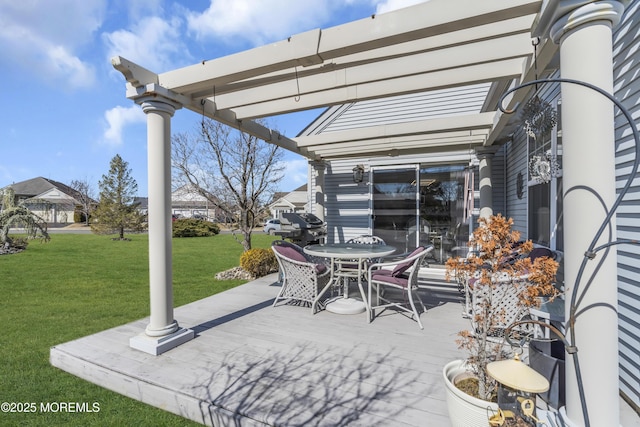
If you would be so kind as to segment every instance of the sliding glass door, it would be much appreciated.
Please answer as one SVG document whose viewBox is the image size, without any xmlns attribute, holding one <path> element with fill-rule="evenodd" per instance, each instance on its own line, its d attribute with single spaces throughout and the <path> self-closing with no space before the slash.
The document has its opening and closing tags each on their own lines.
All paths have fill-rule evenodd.
<svg viewBox="0 0 640 427">
<path fill-rule="evenodd" d="M 419 239 L 418 220 L 418 177 L 419 169 L 417 165 L 405 167 L 382 167 L 372 168 L 372 233 L 384 239 L 387 244 L 397 247 L 397 253 L 403 253 L 411 250 L 418 246 Z"/>
<path fill-rule="evenodd" d="M 473 210 L 474 188 L 473 170 L 465 165 L 421 165 L 420 172 L 420 226 L 422 244 L 432 244 L 434 248 L 434 257 L 437 263 L 444 263 L 450 256 L 462 256 L 466 254 L 470 227 L 469 223 Z"/>
<path fill-rule="evenodd" d="M 423 165 L 372 168 L 372 233 L 384 239 L 386 243 L 396 247 L 398 253 L 405 253 L 420 245 L 434 245 L 434 250 L 430 259 L 430 263 L 443 264 L 451 256 L 466 255 L 473 208 L 474 190 L 474 172 L 466 165 Z"/>
</svg>

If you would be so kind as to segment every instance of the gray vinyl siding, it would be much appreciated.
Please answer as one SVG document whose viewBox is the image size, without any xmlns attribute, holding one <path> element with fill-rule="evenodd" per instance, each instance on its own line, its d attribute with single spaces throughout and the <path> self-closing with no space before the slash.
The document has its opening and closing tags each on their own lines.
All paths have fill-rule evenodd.
<svg viewBox="0 0 640 427">
<path fill-rule="evenodd" d="M 507 178 L 505 173 L 506 161 L 504 154 L 504 145 L 496 153 L 493 158 L 492 165 L 492 202 L 493 214 L 500 214 L 506 217 L 506 194 Z"/>
<path fill-rule="evenodd" d="M 506 178 L 506 216 L 514 219 L 514 229 L 518 231 L 522 234 L 522 238 L 527 238 L 528 235 L 527 230 L 528 219 L 527 210 L 527 198 L 528 162 L 527 143 L 525 134 L 521 129 L 514 134 L 513 139 L 506 144 L 503 148 L 506 161 L 506 168 L 505 172 Z M 523 177 L 523 194 L 521 198 L 518 198 L 517 191 L 517 178 L 520 172 Z"/>
<path fill-rule="evenodd" d="M 621 392 L 636 408 L 640 407 L 640 328 L 640 247 L 636 245 L 618 245 L 618 275 L 620 386 Z M 634 1 L 627 9 L 623 21 L 617 29 L 614 36 L 614 89 L 616 97 L 631 113 L 635 121 L 635 127 L 640 125 L 640 2 Z M 623 114 L 616 108 L 615 132 L 616 136 L 616 186 L 619 193 L 631 175 L 635 175 L 634 182 L 617 213 L 617 238 L 622 239 L 640 239 L 640 181 L 637 171 L 632 170 L 635 153 L 634 139 L 628 123 Z"/>
<path fill-rule="evenodd" d="M 522 233 L 522 238 L 529 238 L 528 233 L 528 188 L 527 183 L 529 179 L 528 174 L 528 146 L 527 137 L 523 127 L 519 127 L 514 133 L 511 140 L 502 147 L 496 156 L 503 156 L 506 160 L 506 168 L 503 172 L 505 177 L 506 216 L 514 219 L 514 229 Z M 548 102 L 553 103 L 559 97 L 560 89 L 560 84 L 549 83 L 539 87 L 538 96 Z M 517 183 L 519 172 L 523 177 L 523 193 L 522 198 L 518 198 L 517 193 Z M 559 77 L 559 72 L 554 72 L 549 77 Z M 500 173 L 500 171 L 494 171 L 494 175 Z"/>
<path fill-rule="evenodd" d="M 299 135 L 311 135 L 362 128 L 377 125 L 401 123 L 444 117 L 463 115 L 480 112 L 490 86 L 489 82 L 457 88 L 451 88 L 352 103 L 328 108 L 312 123 L 303 130 Z M 435 164 L 447 164 L 452 163 L 467 164 L 476 157 L 467 150 L 419 155 L 341 160 L 328 161 L 324 182 L 325 202 L 325 220 L 328 225 L 327 242 L 343 242 L 358 235 L 371 233 L 371 216 L 369 178 L 368 173 L 371 167 L 428 163 Z M 358 164 L 363 164 L 367 172 L 363 183 L 355 184 L 352 179 L 352 168 Z M 314 194 L 310 194 L 311 200 L 315 200 Z M 311 188 L 315 187 L 315 182 L 311 182 Z"/>
<path fill-rule="evenodd" d="M 457 151 L 448 153 L 405 156 L 393 158 L 386 157 L 359 159 L 335 160 L 328 163 L 325 176 L 325 220 L 327 224 L 327 243 L 343 242 L 359 235 L 371 233 L 371 213 L 369 172 L 372 167 L 387 166 L 403 166 L 419 164 L 468 164 L 472 159 L 468 151 Z M 354 184 L 352 170 L 357 163 L 365 166 L 365 177 L 362 183 Z M 478 180 L 476 175 L 476 190 L 477 188 Z"/>
<path fill-rule="evenodd" d="M 334 161 L 329 163 L 325 176 L 325 220 L 327 224 L 327 242 L 331 243 L 344 242 L 353 237 L 370 233 L 369 180 L 366 172 L 365 179 L 362 183 L 354 183 L 352 170 L 355 165 L 363 162 L 359 161 Z"/>
<path fill-rule="evenodd" d="M 414 121 L 471 114 L 480 112 L 490 86 L 489 82 L 456 88 L 443 89 L 371 100 L 357 102 L 329 108 L 315 121 L 304 130 L 300 135 L 307 135 L 361 128 L 384 124 L 406 123 Z"/>
</svg>

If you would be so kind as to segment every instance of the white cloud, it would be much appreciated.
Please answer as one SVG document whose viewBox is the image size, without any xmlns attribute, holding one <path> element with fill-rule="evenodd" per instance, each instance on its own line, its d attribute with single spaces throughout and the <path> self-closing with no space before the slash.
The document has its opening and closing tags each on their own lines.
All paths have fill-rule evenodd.
<svg viewBox="0 0 640 427">
<path fill-rule="evenodd" d="M 283 39 L 296 33 L 316 27 L 329 19 L 332 7 L 336 5 L 337 1 L 316 1 L 282 0 L 261 1 L 249 0 L 211 0 L 210 6 L 202 13 L 187 13 L 188 30 L 199 40 L 221 38 L 226 42 L 238 40 L 238 44 L 247 41 L 253 45 L 260 45 L 265 43 Z"/>
<path fill-rule="evenodd" d="M 163 11 L 163 4 L 164 0 L 127 0 L 125 5 L 128 10 L 128 14 L 132 22 L 136 22 L 144 18 L 144 17 L 161 15 Z"/>
<path fill-rule="evenodd" d="M 145 115 L 139 105 L 134 105 L 127 107 L 117 106 L 105 112 L 105 119 L 107 123 L 107 128 L 104 133 L 103 140 L 107 145 L 118 146 L 122 144 L 122 134 L 125 127 L 130 124 L 141 123 L 145 123 L 146 119 Z"/>
<path fill-rule="evenodd" d="M 367 17 L 367 11 L 386 12 L 420 3 L 429 0 L 306 0 L 272 0 L 268 1 L 242 0 L 210 0 L 210 6 L 202 12 L 186 12 L 188 30 L 197 40 L 219 40 L 226 44 L 242 45 L 247 42 L 254 46 L 285 39 L 289 36 L 315 28 L 320 28 Z"/>
<path fill-rule="evenodd" d="M 45 0 L 0 2 L 0 43 L 3 47 L 3 54 L 0 60 L 0 64 L 19 68 L 35 75 L 44 81 L 74 89 L 90 87 L 96 81 L 94 68 L 80 58 L 79 51 L 93 40 L 93 34 L 100 28 L 106 8 L 106 0 L 88 2 L 84 0 L 61 0 L 53 2 Z"/>
<path fill-rule="evenodd" d="M 297 158 L 288 160 L 284 162 L 285 169 L 283 173 L 285 178 L 279 183 L 280 191 L 292 191 L 302 185 L 307 183 L 308 167 L 308 161 L 302 158 L 296 156 Z"/>
<path fill-rule="evenodd" d="M 376 14 L 379 14 L 399 9 L 411 6 L 428 1 L 429 0 L 386 0 L 376 5 Z"/>
<path fill-rule="evenodd" d="M 121 56 L 155 72 L 162 72 L 167 71 L 175 66 L 175 61 L 182 63 L 189 57 L 187 46 L 181 41 L 180 27 L 181 23 L 177 17 L 168 21 L 154 16 L 142 19 L 130 30 L 123 29 L 104 34 L 104 39 L 107 46 L 108 59 L 114 56 Z"/>
</svg>

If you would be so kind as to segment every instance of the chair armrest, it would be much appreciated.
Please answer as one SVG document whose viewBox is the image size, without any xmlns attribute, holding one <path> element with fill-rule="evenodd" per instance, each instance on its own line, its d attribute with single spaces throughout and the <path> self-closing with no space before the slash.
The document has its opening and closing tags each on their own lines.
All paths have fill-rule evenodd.
<svg viewBox="0 0 640 427">
<path fill-rule="evenodd" d="M 424 247 L 424 250 L 410 257 L 406 257 L 399 259 L 391 261 L 384 262 L 374 263 L 369 266 L 368 271 L 370 272 L 375 269 L 381 269 L 387 267 L 394 267 L 400 264 L 414 261 L 418 258 L 427 254 L 434 249 L 434 245 L 428 245 Z"/>
</svg>

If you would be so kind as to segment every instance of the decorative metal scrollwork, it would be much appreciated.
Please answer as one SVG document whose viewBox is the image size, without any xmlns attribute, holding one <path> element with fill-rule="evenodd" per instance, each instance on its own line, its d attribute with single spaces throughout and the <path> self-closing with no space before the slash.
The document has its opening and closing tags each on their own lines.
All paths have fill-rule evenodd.
<svg viewBox="0 0 640 427">
<path fill-rule="evenodd" d="M 557 123 L 557 111 L 550 103 L 542 99 L 536 95 L 527 102 L 523 108 L 522 114 L 522 118 L 525 124 L 525 130 L 530 137 L 537 139 L 549 133 Z"/>
</svg>

